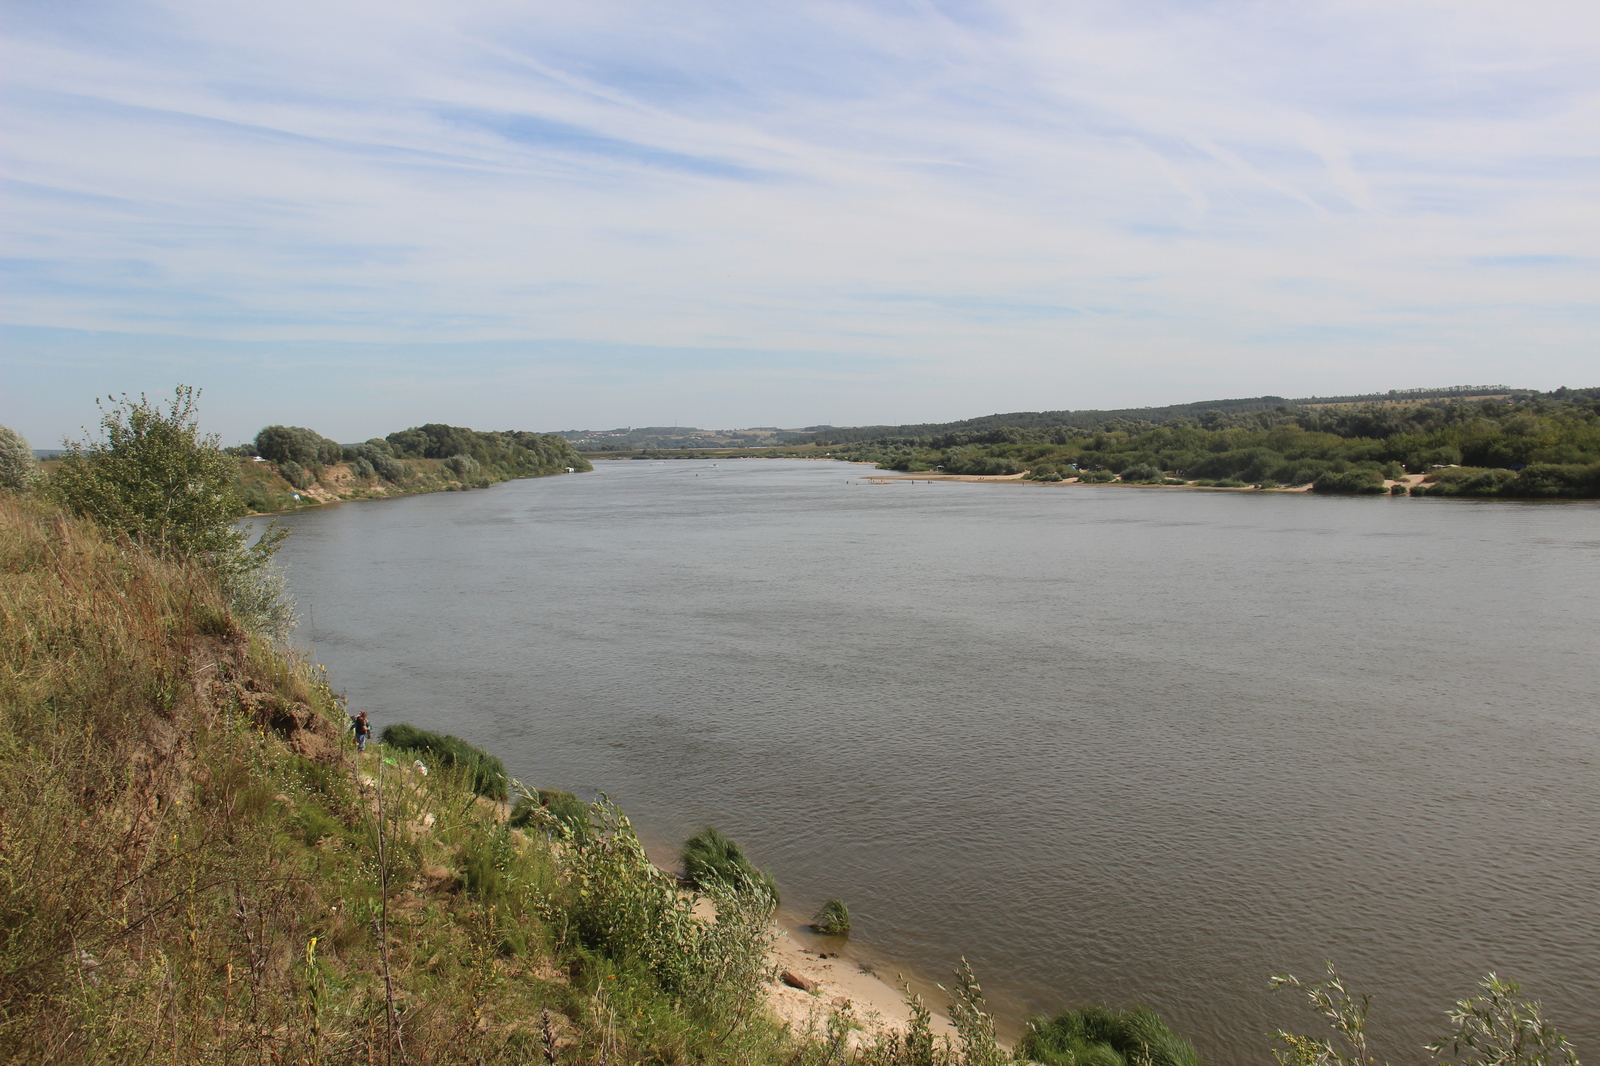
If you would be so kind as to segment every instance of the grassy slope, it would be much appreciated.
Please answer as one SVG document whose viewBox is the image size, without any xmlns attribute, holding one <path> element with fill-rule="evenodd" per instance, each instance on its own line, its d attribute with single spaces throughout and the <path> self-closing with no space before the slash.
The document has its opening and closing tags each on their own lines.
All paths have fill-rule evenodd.
<svg viewBox="0 0 1600 1066">
<path fill-rule="evenodd" d="M 340 706 L 320 670 L 238 630 L 208 574 L 132 552 L 44 506 L 0 494 L 0 996 L 0 1059 L 36 1063 L 376 1063 L 817 1063 L 841 1061 L 827 1038 L 795 1038 L 763 1008 L 770 899 L 709 893 L 716 920 L 702 919 L 704 899 L 653 868 L 621 812 L 600 803 L 585 841 L 565 841 L 555 823 L 509 828 L 503 807 L 475 796 L 463 770 L 412 771 L 410 758 L 354 754 Z M 853 1060 L 866 1066 L 910 1062 L 899 1044 L 864 1049 Z"/>
<path fill-rule="evenodd" d="M 561 936 L 562 894 L 551 847 L 505 828 L 497 806 L 481 803 L 448 771 L 419 776 L 366 759 L 358 769 L 332 694 L 320 673 L 237 631 L 207 575 L 113 548 L 92 530 L 10 496 L 0 500 L 0 921 L 0 1047 L 29 1062 L 383 1061 L 397 1029 L 409 1062 L 528 1061 L 549 1051 L 563 1061 L 590 1061 L 601 1043 L 621 1062 L 662 1051 L 665 1059 L 700 1060 L 709 1029 L 660 1017 L 663 1000 L 649 980 L 605 982 L 608 960 L 590 949 L 586 968 Z M 631 1014 L 646 1031 L 619 1023 L 604 984 L 640 1003 Z M 773 1026 L 747 1026 L 742 1042 L 778 1047 L 784 1040 Z M 380 931 L 388 927 L 388 981 Z"/>
</svg>

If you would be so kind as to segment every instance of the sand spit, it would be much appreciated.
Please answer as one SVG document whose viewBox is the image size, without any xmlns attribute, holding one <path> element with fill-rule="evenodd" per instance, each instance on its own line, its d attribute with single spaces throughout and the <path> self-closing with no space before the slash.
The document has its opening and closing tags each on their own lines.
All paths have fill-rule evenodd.
<svg viewBox="0 0 1600 1066">
<path fill-rule="evenodd" d="M 1010 475 L 959 475 L 934 472 L 918 472 L 903 474 L 879 474 L 859 476 L 858 480 L 869 485 L 912 484 L 920 482 L 931 484 L 937 482 L 1004 483 L 1049 488 L 1085 484 L 1077 478 L 1070 478 L 1057 482 L 1025 481 L 1026 472 Z M 1311 484 L 1265 489 L 1252 486 L 1235 487 L 1198 485 L 1191 482 L 1179 485 L 1137 484 L 1129 486 L 1118 482 L 1106 482 L 1101 484 L 1128 487 L 1166 489 L 1184 489 L 1220 492 L 1258 492 L 1303 493 L 1311 491 Z M 1423 483 L 1424 474 L 1411 474 L 1397 480 L 1384 480 L 1385 491 L 1397 484 L 1408 487 Z"/>
</svg>

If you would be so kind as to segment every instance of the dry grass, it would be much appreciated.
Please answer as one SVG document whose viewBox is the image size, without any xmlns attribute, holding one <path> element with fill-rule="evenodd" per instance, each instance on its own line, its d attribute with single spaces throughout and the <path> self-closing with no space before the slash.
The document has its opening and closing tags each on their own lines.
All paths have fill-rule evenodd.
<svg viewBox="0 0 1600 1066">
<path fill-rule="evenodd" d="M 341 719 L 324 678 L 237 630 L 207 575 L 110 545 L 94 531 L 27 502 L 0 497 L 0 992 L 0 1055 L 28 1062 L 451 1061 L 480 1044 L 491 1062 L 513 1047 L 513 1021 L 566 1002 L 543 981 L 511 981 L 546 960 L 505 954 L 508 926 L 522 924 L 509 940 L 539 948 L 542 928 L 514 889 L 493 905 L 460 890 L 454 874 L 428 879 L 427 869 L 447 869 L 484 820 L 475 806 L 455 804 L 448 775 L 423 788 L 391 770 L 364 786 L 341 740 Z M 409 839 L 427 814 L 457 822 L 455 831 Z M 394 967 L 396 1024 L 381 974 L 385 942 Z M 377 786 L 388 782 L 380 819 Z"/>
</svg>

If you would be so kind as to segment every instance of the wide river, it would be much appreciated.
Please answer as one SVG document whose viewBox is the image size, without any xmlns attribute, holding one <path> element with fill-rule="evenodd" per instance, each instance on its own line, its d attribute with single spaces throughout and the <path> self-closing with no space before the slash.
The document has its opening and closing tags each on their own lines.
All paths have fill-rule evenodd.
<svg viewBox="0 0 1600 1066">
<path fill-rule="evenodd" d="M 1425 1061 L 1420 1045 L 1445 1033 L 1444 1009 L 1490 970 L 1519 981 L 1590 1060 L 1600 1056 L 1600 506 L 1039 485 L 862 483 L 868 468 L 825 462 L 601 462 L 594 473 L 300 513 L 283 554 L 314 651 L 356 710 L 457 734 L 497 752 L 524 783 L 614 796 L 652 839 L 674 841 L 714 823 L 775 872 L 788 904 L 803 911 L 834 895 L 847 901 L 864 946 L 937 978 L 965 955 L 1010 1026 L 1026 1013 L 1094 1001 L 1150 1004 L 1197 1043 L 1206 1063 L 1271 1063 L 1269 1030 L 1319 1025 L 1289 993 L 1268 993 L 1271 972 L 1314 977 L 1329 958 L 1373 1003 L 1380 1050 L 1397 1064 Z"/>
</svg>

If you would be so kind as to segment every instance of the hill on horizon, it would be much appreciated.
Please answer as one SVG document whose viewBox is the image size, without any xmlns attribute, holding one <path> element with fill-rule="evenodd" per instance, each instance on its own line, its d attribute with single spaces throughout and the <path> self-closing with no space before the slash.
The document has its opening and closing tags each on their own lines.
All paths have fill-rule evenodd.
<svg viewBox="0 0 1600 1066">
<path fill-rule="evenodd" d="M 1289 398 L 1273 395 L 1245 398 L 1207 400 L 1171 405 L 1109 410 L 1066 410 L 999 413 L 946 423 L 844 427 L 828 427 L 795 436 L 791 443 L 824 445 L 845 444 L 884 438 L 923 438 L 958 432 L 983 432 L 1002 428 L 1049 429 L 1062 426 L 1086 430 L 1113 420 L 1158 423 L 1212 413 L 1245 414 L 1282 408 L 1369 403 L 1412 403 L 1429 401 L 1500 397 L 1520 399 L 1539 397 L 1560 398 L 1596 390 L 1559 389 L 1549 393 L 1500 385 L 1485 385 L 1392 390 L 1380 393 L 1318 397 Z"/>
<path fill-rule="evenodd" d="M 760 448 L 845 445 L 889 438 L 928 438 L 954 433 L 982 433 L 1005 428 L 1045 430 L 1061 427 L 1087 430 L 1115 421 L 1154 424 L 1214 414 L 1245 415 L 1271 410 L 1374 404 L 1406 404 L 1475 399 L 1576 399 L 1600 392 L 1600 388 L 1571 389 L 1564 387 L 1549 392 L 1503 385 L 1466 385 L 1355 394 L 1290 398 L 1270 394 L 1254 397 L 1217 399 L 1135 408 L 1004 412 L 941 423 L 848 426 L 814 425 L 798 428 L 766 426 L 715 430 L 685 426 L 620 427 L 607 430 L 561 430 L 553 432 L 582 452 L 620 452 L 664 450 Z"/>
</svg>

